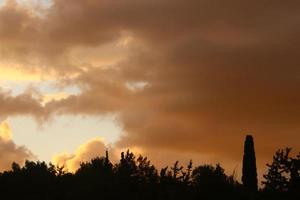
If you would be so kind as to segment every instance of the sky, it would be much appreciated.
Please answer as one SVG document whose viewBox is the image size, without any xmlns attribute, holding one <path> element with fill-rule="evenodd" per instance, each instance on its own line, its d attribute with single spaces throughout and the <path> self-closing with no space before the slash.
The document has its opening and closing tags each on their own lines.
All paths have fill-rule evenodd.
<svg viewBox="0 0 300 200">
<path fill-rule="evenodd" d="M 292 147 L 295 152 L 299 151 L 300 87 L 300 37 L 300 2 L 289 0 L 255 0 L 247 2 L 236 0 L 113 0 L 0 0 L 0 127 L 0 170 L 8 170 L 12 161 L 23 162 L 27 159 L 51 161 L 59 165 L 64 164 L 71 171 L 76 170 L 80 162 L 102 154 L 109 148 L 114 161 L 122 150 L 129 149 L 148 156 L 157 166 L 163 166 L 179 160 L 185 165 L 191 158 L 196 163 L 221 163 L 228 174 L 235 171 L 240 174 L 244 137 L 249 133 L 254 136 L 260 178 L 266 169 L 265 164 L 271 160 L 274 152 L 279 148 Z"/>
</svg>

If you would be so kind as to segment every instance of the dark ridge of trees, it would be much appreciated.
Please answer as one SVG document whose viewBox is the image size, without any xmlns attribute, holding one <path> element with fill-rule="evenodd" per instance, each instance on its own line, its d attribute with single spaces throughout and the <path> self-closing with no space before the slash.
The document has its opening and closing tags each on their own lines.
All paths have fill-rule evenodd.
<svg viewBox="0 0 300 200">
<path fill-rule="evenodd" d="M 39 161 L 35 162 L 27 161 L 23 167 L 13 162 L 11 170 L 0 173 L 0 191 L 1 199 L 52 200 L 103 199 L 164 200 L 190 199 L 193 200 L 209 199 L 214 200 L 225 199 L 242 200 L 289 200 L 300 199 L 300 187 L 299 176 L 300 168 L 299 164 L 300 160 L 300 154 L 295 157 L 290 157 L 290 149 L 278 150 L 275 154 L 272 163 L 267 165 L 269 169 L 265 176 L 265 180 L 261 189 L 257 191 L 250 190 L 245 187 L 234 178 L 234 174 L 230 176 L 226 175 L 220 164 L 212 165 L 204 165 L 196 166 L 190 161 L 187 166 L 182 166 L 177 160 L 172 166 L 163 168 L 159 170 L 152 164 L 148 158 L 141 155 L 136 157 L 133 153 L 129 151 L 121 153 L 121 159 L 115 164 L 110 162 L 107 151 L 105 157 L 97 157 L 88 162 L 81 163 L 80 168 L 74 173 L 67 172 L 63 167 L 59 167 Z"/>
<path fill-rule="evenodd" d="M 252 136 L 247 134 L 244 146 L 243 166 L 242 171 L 242 180 L 243 184 L 246 188 L 250 190 L 257 191 L 258 189 L 257 170 L 256 163 L 256 159 L 254 145 L 254 141 Z"/>
</svg>

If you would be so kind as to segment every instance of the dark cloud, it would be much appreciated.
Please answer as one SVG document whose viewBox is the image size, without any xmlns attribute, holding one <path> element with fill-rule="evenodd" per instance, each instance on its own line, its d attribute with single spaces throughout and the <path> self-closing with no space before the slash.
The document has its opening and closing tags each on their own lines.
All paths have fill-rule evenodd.
<svg viewBox="0 0 300 200">
<path fill-rule="evenodd" d="M 62 72 L 77 71 L 79 75 L 67 83 L 81 86 L 82 94 L 59 101 L 52 101 L 45 106 L 45 113 L 55 112 L 59 113 L 92 114 L 118 113 L 125 132 L 118 143 L 120 147 L 138 146 L 151 152 L 167 150 L 212 155 L 221 158 L 225 157 L 234 160 L 240 159 L 244 135 L 249 131 L 253 132 L 256 142 L 258 157 L 262 159 L 269 158 L 275 149 L 286 145 L 299 149 L 298 141 L 299 137 L 300 95 L 298 94 L 300 82 L 299 59 L 300 3 L 296 1 L 259 1 L 243 2 L 235 0 L 223 1 L 210 0 L 198 1 L 165 0 L 161 1 L 136 0 L 108 1 L 80 0 L 55 0 L 52 7 L 48 9 L 43 17 L 36 17 L 23 9 L 3 7 L 0 11 L 0 27 L 7 28 L 0 31 L 0 40 L 6 40 L 6 51 L 29 58 L 38 58 L 42 67 Z M 124 32 L 133 38 L 133 43 L 128 45 L 129 53 L 125 59 L 105 69 L 89 65 L 83 70 L 77 70 L 83 66 L 69 65 L 69 52 L 76 47 L 95 47 L 119 40 Z M 141 82 L 148 83 L 143 89 L 136 91 L 129 89 L 125 84 Z M 3 20 L 5 15 L 10 20 Z"/>
<path fill-rule="evenodd" d="M 0 118 L 4 119 L 9 116 L 14 115 L 22 115 L 30 114 L 36 116 L 41 119 L 42 119 L 45 114 L 46 114 L 42 107 L 37 98 L 34 98 L 32 92 L 29 91 L 22 94 L 16 96 L 12 96 L 10 92 L 3 91 L 0 87 Z"/>
</svg>

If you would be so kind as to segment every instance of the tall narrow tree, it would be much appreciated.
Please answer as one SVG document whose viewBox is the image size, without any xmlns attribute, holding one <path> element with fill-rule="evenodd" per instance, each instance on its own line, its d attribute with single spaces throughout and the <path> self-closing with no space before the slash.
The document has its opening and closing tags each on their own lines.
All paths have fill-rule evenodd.
<svg viewBox="0 0 300 200">
<path fill-rule="evenodd" d="M 256 159 L 254 145 L 253 137 L 251 135 L 247 135 L 246 138 L 244 146 L 243 166 L 242 172 L 243 170 L 242 179 L 243 185 L 247 188 L 254 191 L 257 191 L 258 187 L 257 182 L 258 184 L 257 178 L 257 174 Z"/>
</svg>

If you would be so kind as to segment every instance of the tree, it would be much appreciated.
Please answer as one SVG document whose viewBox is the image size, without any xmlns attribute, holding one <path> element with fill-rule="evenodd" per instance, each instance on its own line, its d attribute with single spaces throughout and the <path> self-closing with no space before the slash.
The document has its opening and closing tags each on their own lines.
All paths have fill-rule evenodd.
<svg viewBox="0 0 300 200">
<path fill-rule="evenodd" d="M 263 181 L 265 191 L 278 192 L 289 192 L 298 193 L 298 192 L 300 188 L 300 155 L 299 155 L 295 158 L 294 158 L 290 156 L 291 148 L 287 148 L 285 149 L 281 149 L 277 151 L 273 157 L 273 162 L 270 164 L 266 164 L 269 168 L 268 172 L 265 176 L 264 174 L 265 181 Z"/>
<path fill-rule="evenodd" d="M 191 176 L 193 165 L 192 161 L 191 159 L 187 167 L 186 172 L 182 172 L 183 176 L 183 182 L 187 185 L 189 185 L 191 180 Z"/>
<path fill-rule="evenodd" d="M 127 151 L 126 153 L 122 152 L 121 153 L 121 158 L 119 164 L 117 164 L 116 168 L 116 172 L 118 177 L 124 180 L 128 180 L 132 178 L 136 175 L 137 169 L 136 159 L 134 154 L 128 150 Z"/>
<path fill-rule="evenodd" d="M 223 187 L 222 186 L 227 183 L 227 177 L 224 172 L 224 169 L 219 165 L 221 164 L 217 164 L 216 167 L 215 167 L 211 165 L 205 165 L 196 167 L 193 171 L 192 174 L 193 181 L 196 186 L 203 187 L 211 187 L 215 188 L 219 186 Z"/>
<path fill-rule="evenodd" d="M 294 192 L 298 192 L 299 194 L 300 184 L 300 154 L 298 154 L 296 158 L 289 158 L 288 172 L 290 173 L 290 177 L 289 186 L 290 191 Z"/>
<path fill-rule="evenodd" d="M 243 166 L 242 173 L 242 180 L 243 184 L 246 188 L 250 190 L 257 191 L 258 187 L 257 182 L 258 184 L 257 175 L 256 158 L 255 153 L 253 137 L 251 135 L 247 135 L 246 138 L 244 146 Z"/>
<path fill-rule="evenodd" d="M 136 175 L 137 175 L 140 182 L 149 183 L 156 183 L 158 179 L 158 174 L 156 169 L 154 165 L 152 165 L 150 161 L 147 157 L 143 157 L 141 154 L 137 159 L 136 163 L 137 165 L 137 170 Z"/>
<path fill-rule="evenodd" d="M 269 169 L 267 174 L 263 175 L 264 179 L 266 180 L 262 182 L 264 185 L 264 190 L 270 192 L 284 192 L 288 191 L 288 178 L 284 174 L 286 171 L 285 166 L 284 166 L 288 161 L 290 150 L 288 147 L 286 150 L 278 150 L 273 157 L 273 161 L 272 164 L 267 164 L 267 165 Z"/>
</svg>

